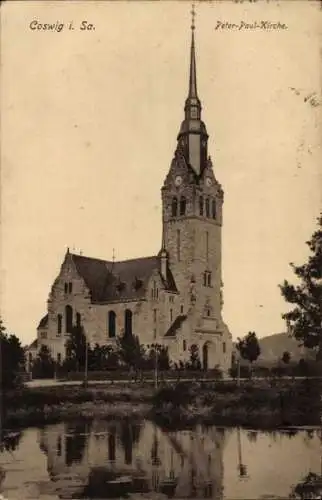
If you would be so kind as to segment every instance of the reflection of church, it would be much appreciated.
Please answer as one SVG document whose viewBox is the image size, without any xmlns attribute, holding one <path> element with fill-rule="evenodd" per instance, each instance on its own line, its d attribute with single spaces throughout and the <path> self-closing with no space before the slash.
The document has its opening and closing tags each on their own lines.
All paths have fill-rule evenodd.
<svg viewBox="0 0 322 500">
<path fill-rule="evenodd" d="M 149 345 L 156 341 L 168 347 L 172 361 L 187 361 L 190 357 L 189 349 L 193 344 L 197 346 L 202 364 L 205 369 L 219 366 L 226 374 L 230 367 L 232 343 L 231 335 L 222 317 L 222 255 L 223 190 L 215 175 L 213 164 L 208 152 L 208 133 L 202 118 L 202 108 L 197 89 L 194 24 L 192 28 L 188 93 L 184 107 L 184 117 L 177 136 L 177 143 L 170 167 L 161 190 L 162 204 L 162 237 L 161 248 L 157 255 L 118 262 L 103 260 L 67 252 L 59 274 L 53 284 L 48 301 L 47 313 L 39 323 L 37 349 L 44 344 L 49 347 L 55 359 L 64 360 L 66 338 L 74 325 L 82 325 L 91 344 L 115 344 L 117 335 L 132 334 L 138 335 L 142 344 Z"/>
<path fill-rule="evenodd" d="M 162 493 L 165 498 L 198 498 L 218 500 L 223 499 L 223 458 L 224 434 L 215 429 L 203 430 L 168 432 L 162 431 L 151 422 L 113 421 L 109 422 L 99 421 L 92 424 L 84 422 L 76 424 L 62 423 L 40 430 L 40 446 L 47 456 L 47 468 L 57 493 L 61 495 L 72 494 L 80 498 L 92 497 L 97 498 L 118 498 L 120 493 L 151 492 Z"/>
</svg>

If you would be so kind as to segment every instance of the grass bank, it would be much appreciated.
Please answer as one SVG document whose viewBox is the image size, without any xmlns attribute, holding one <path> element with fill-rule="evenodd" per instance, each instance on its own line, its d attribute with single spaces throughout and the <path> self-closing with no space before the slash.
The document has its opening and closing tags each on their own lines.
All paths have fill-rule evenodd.
<svg viewBox="0 0 322 500">
<path fill-rule="evenodd" d="M 197 382 L 184 382 L 165 386 L 156 391 L 152 385 L 141 384 L 118 386 L 68 386 L 33 388 L 26 388 L 3 395 L 3 407 L 2 422 L 5 427 L 21 427 L 51 423 L 63 420 L 82 418 L 92 419 L 97 418 L 151 418 L 164 427 L 177 428 L 191 426 L 199 423 L 230 426 L 245 426 L 255 428 L 275 428 L 289 426 L 320 425 L 321 407 L 322 381 L 317 379 L 293 380 L 263 380 L 245 381 L 238 387 L 235 381 Z"/>
<path fill-rule="evenodd" d="M 152 387 L 144 386 L 127 387 L 93 386 L 86 388 L 79 386 L 58 386 L 60 387 L 24 388 L 3 395 L 2 418 L 3 425 L 7 427 L 23 427 L 57 422 L 63 420 L 74 419 L 115 418 L 115 419 L 132 417 L 145 418 L 150 409 L 154 391 Z"/>
<path fill-rule="evenodd" d="M 316 425 L 321 425 L 321 406 L 322 384 L 321 380 L 306 379 L 302 380 L 285 380 L 281 379 L 275 382 L 266 380 L 245 382 L 239 388 L 235 382 L 196 383 L 192 384 L 180 383 L 175 386 L 161 389 L 153 398 L 153 407 L 149 416 L 165 427 L 174 428 L 192 426 L 198 423 L 231 426 L 242 426 L 256 428 L 274 428 L 291 426 Z"/>
</svg>

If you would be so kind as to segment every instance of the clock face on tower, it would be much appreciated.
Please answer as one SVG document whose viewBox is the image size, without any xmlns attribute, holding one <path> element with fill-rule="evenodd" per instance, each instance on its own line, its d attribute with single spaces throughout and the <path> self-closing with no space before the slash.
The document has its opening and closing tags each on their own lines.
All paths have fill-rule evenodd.
<svg viewBox="0 0 322 500">
<path fill-rule="evenodd" d="M 210 187 L 212 184 L 212 179 L 209 177 L 207 177 L 206 180 L 206 185 Z"/>
<path fill-rule="evenodd" d="M 178 175 L 179 176 L 176 176 L 175 180 L 175 184 L 176 186 L 180 186 L 182 183 L 182 177 Z"/>
</svg>

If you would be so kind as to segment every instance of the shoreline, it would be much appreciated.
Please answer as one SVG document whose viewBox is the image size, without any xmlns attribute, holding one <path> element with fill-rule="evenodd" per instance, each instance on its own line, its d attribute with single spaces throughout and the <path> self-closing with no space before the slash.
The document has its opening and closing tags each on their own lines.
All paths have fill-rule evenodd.
<svg viewBox="0 0 322 500">
<path fill-rule="evenodd" d="M 321 382 L 307 381 L 281 381 L 273 387 L 266 381 L 260 382 L 250 382 L 239 387 L 235 384 L 219 382 L 212 384 L 184 383 L 163 387 L 157 390 L 150 386 L 138 385 L 134 387 L 89 386 L 89 388 L 70 386 L 35 388 L 26 388 L 4 395 L 4 409 L 2 417 L 2 428 L 41 426 L 65 420 L 86 419 L 145 419 L 152 420 L 162 427 L 172 429 L 186 428 L 200 424 L 230 427 L 241 427 L 259 429 L 270 429 L 321 426 Z"/>
</svg>

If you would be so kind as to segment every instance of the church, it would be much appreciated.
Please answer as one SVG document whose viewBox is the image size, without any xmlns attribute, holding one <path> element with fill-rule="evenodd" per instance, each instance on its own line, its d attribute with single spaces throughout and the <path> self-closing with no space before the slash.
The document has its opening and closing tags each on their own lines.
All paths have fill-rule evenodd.
<svg viewBox="0 0 322 500">
<path fill-rule="evenodd" d="M 189 361 L 190 355 L 190 346 L 197 345 L 203 369 L 219 368 L 226 374 L 231 365 L 232 337 L 222 317 L 223 294 L 222 273 L 223 190 L 215 175 L 211 159 L 208 153 L 208 133 L 202 118 L 202 108 L 197 89 L 194 22 L 192 22 L 188 95 L 185 101 L 183 119 L 177 137 L 177 145 L 161 190 L 162 212 L 162 228 L 161 247 L 156 255 L 122 261 L 101 260 L 67 251 L 59 273 L 51 288 L 48 300 L 47 314 L 41 319 L 37 331 L 37 351 L 43 343 L 48 346 L 54 359 L 60 362 L 66 357 L 65 341 L 74 325 L 82 325 L 90 345 L 116 345 L 117 336 L 137 335 L 141 343 L 147 346 L 157 342 L 167 347 L 171 362 Z"/>
</svg>

